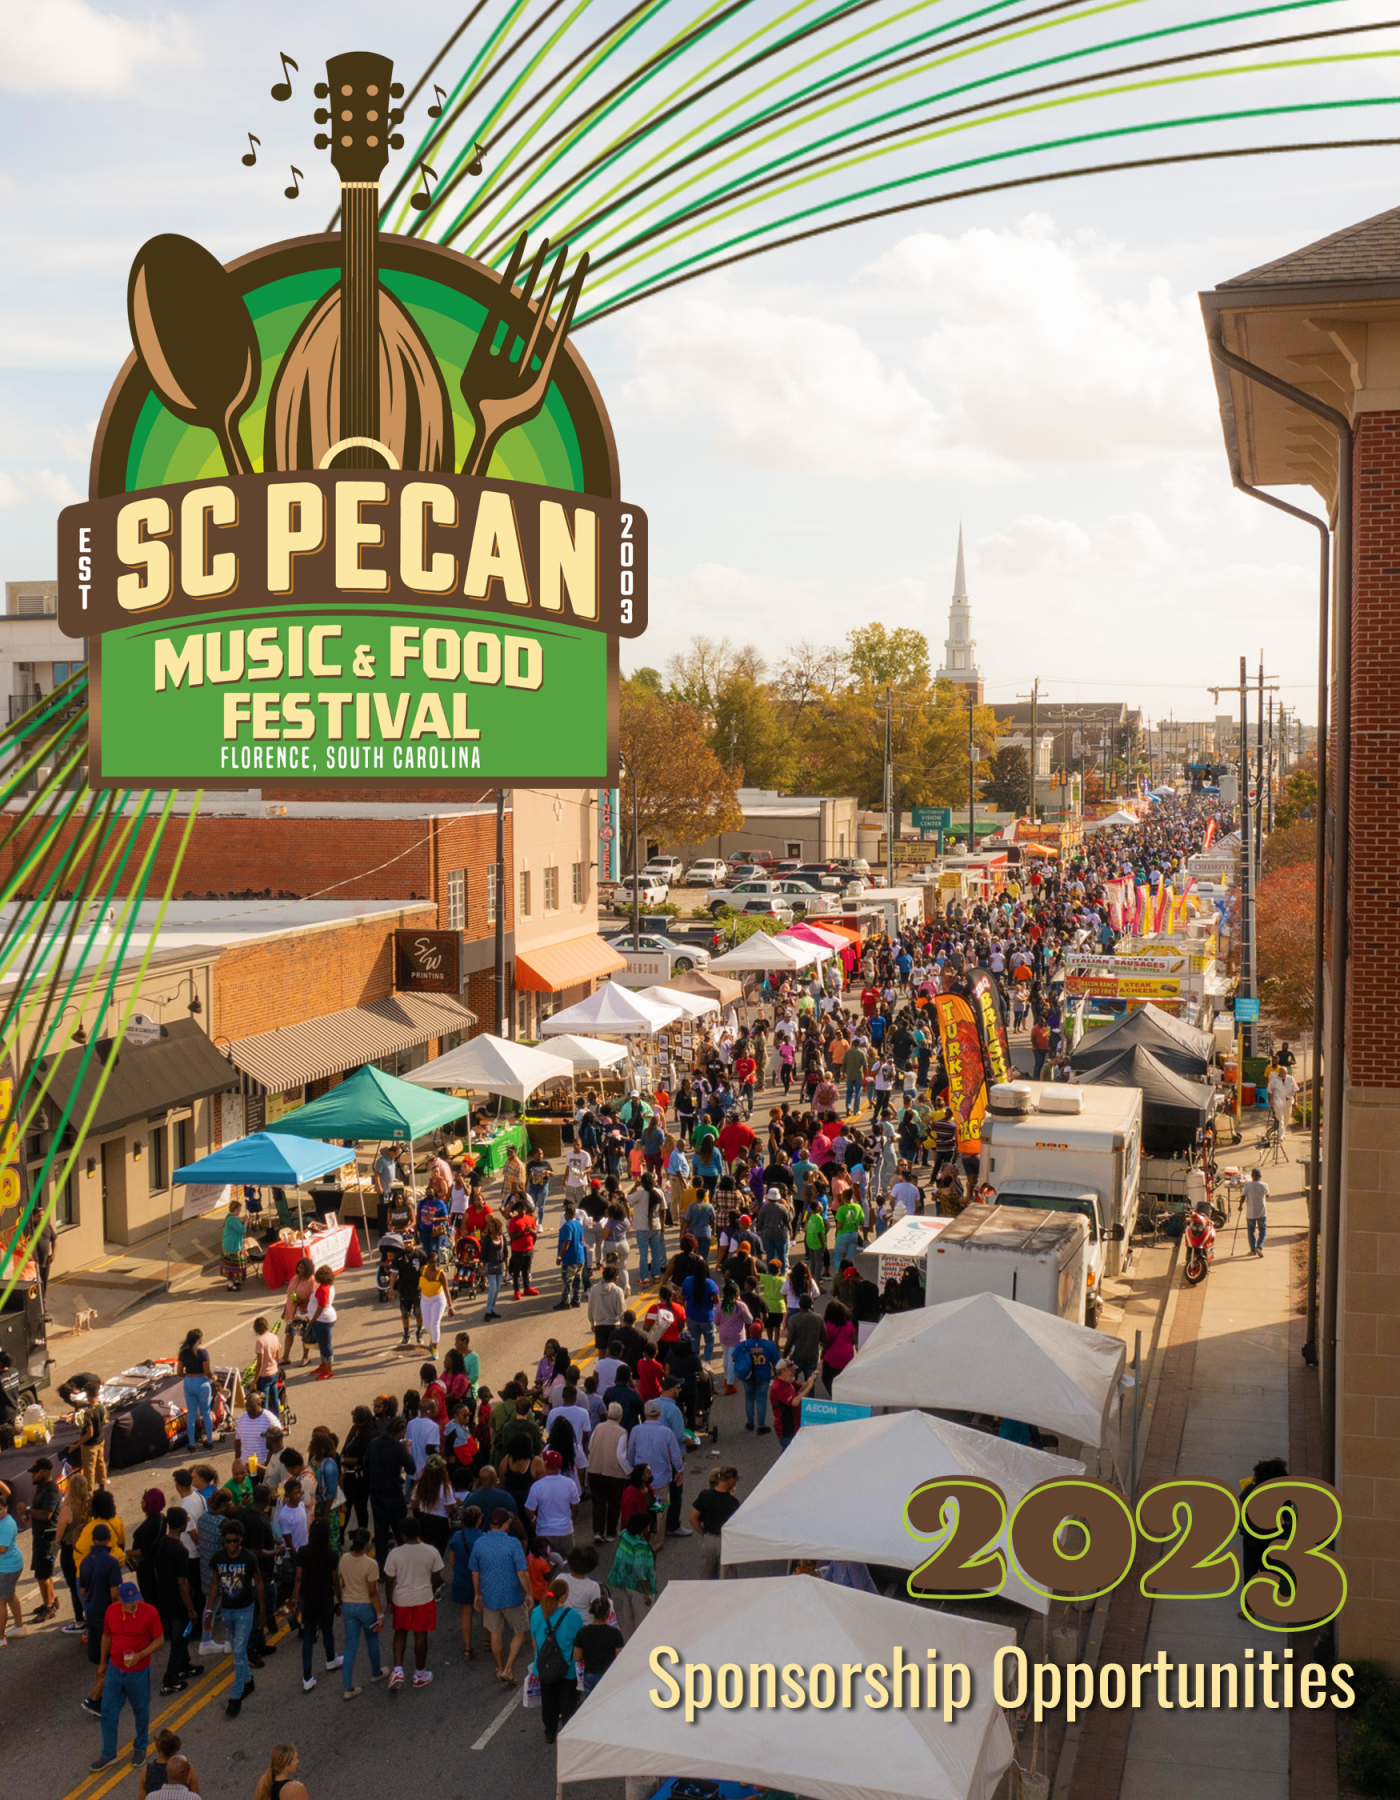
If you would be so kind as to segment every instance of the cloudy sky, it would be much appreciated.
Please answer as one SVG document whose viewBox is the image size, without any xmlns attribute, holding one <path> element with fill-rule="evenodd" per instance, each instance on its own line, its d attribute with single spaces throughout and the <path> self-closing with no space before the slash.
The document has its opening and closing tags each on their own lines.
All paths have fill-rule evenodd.
<svg viewBox="0 0 1400 1800">
<path fill-rule="evenodd" d="M 942 643 L 958 523 L 964 526 L 979 659 L 992 702 L 1011 700 L 1037 676 L 1050 699 L 1126 699 L 1156 716 L 1199 717 L 1214 710 L 1205 689 L 1263 650 L 1285 701 L 1311 720 L 1315 537 L 1230 490 L 1196 292 L 1398 201 L 1397 151 L 1373 148 L 1122 174 L 964 201 L 858 228 L 704 278 L 584 330 L 577 341 L 605 391 L 619 443 L 625 493 L 651 516 L 652 627 L 629 661 L 658 663 L 698 632 L 756 644 L 776 661 L 793 640 L 836 641 L 868 619 L 918 627 Z M 84 493 L 93 425 L 126 350 L 124 287 L 133 250 L 156 230 L 185 231 L 228 260 L 263 242 L 322 228 L 333 194 L 320 167 L 300 203 L 282 199 L 287 154 L 311 135 L 267 94 L 283 48 L 310 70 L 329 51 L 362 43 L 390 52 L 411 80 L 466 8 L 429 0 L 389 13 L 354 0 L 299 0 L 294 17 L 262 0 L 166 6 L 74 0 L 6 0 L 0 11 L 0 81 L 8 123 L 0 183 L 7 238 L 0 266 L 0 562 L 6 579 L 52 576 L 56 511 Z M 1400 94 L 1400 31 L 1366 38 L 1373 61 L 1277 78 L 1292 95 Z M 1385 107 L 1281 125 L 1272 139 L 1400 135 Z M 1387 15 L 1374 0 L 1312 6 L 1310 23 L 1370 23 Z M 249 172 L 238 161 L 250 128 L 264 139 L 264 164 Z"/>
</svg>

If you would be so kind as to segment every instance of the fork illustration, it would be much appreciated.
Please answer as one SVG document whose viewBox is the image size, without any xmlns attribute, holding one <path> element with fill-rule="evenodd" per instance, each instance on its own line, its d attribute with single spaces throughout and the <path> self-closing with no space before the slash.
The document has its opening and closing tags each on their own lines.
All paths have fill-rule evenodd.
<svg viewBox="0 0 1400 1800">
<path fill-rule="evenodd" d="M 568 253 L 568 245 L 560 246 L 538 303 L 531 298 L 550 246 L 548 237 L 539 244 L 518 294 L 514 288 L 525 254 L 526 234 L 520 235 L 501 280 L 497 309 L 489 313 L 461 375 L 461 390 L 476 431 L 463 472 L 484 476 L 496 445 L 507 430 L 536 416 L 544 403 L 554 363 L 567 335 L 590 260 L 585 251 L 572 274 L 557 319 L 551 329 L 548 316 Z"/>
</svg>

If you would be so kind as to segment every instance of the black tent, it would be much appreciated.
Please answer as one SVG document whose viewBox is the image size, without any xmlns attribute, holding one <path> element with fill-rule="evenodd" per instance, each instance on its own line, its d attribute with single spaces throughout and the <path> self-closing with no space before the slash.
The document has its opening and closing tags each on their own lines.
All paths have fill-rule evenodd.
<svg viewBox="0 0 1400 1800">
<path fill-rule="evenodd" d="M 1210 1034 L 1184 1024 L 1161 1009 L 1148 1005 L 1125 1014 L 1115 1025 L 1086 1037 L 1070 1056 L 1075 1072 L 1092 1068 L 1121 1055 L 1127 1048 L 1142 1047 L 1175 1073 L 1193 1080 L 1207 1075 L 1211 1065 L 1213 1040 Z"/>
<path fill-rule="evenodd" d="M 1141 1088 L 1143 1095 L 1143 1149 L 1149 1155 L 1170 1155 L 1193 1146 L 1196 1131 L 1208 1123 L 1213 1110 L 1213 1089 L 1208 1085 L 1180 1076 L 1144 1047 L 1123 1045 L 1116 1056 L 1105 1058 L 1075 1078 L 1083 1084 Z"/>
</svg>

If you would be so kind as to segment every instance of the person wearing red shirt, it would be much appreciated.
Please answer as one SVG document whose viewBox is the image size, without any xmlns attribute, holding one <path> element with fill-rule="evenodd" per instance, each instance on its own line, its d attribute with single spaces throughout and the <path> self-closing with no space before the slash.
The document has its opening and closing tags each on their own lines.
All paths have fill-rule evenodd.
<svg viewBox="0 0 1400 1800">
<path fill-rule="evenodd" d="M 118 1602 L 105 1609 L 98 1673 L 102 1680 L 101 1720 L 102 1726 L 102 1751 L 90 1766 L 95 1773 L 115 1761 L 120 1716 L 124 1703 L 130 1701 L 134 1722 L 133 1765 L 143 1764 L 147 1750 L 150 1707 L 150 1661 L 156 1647 L 164 1641 L 164 1628 L 157 1608 L 142 1600 L 137 1584 L 129 1581 L 119 1585 Z"/>
<path fill-rule="evenodd" d="M 648 1399 L 659 1398 L 664 1371 L 662 1364 L 650 1353 L 638 1361 L 635 1371 L 637 1391 L 644 1404 Z"/>
<path fill-rule="evenodd" d="M 735 1058 L 732 1067 L 733 1076 L 738 1086 L 746 1117 L 751 1115 L 753 1106 L 755 1084 L 757 1072 L 757 1064 L 753 1056 L 746 1052 Z"/>
<path fill-rule="evenodd" d="M 736 1118 L 730 1118 L 719 1132 L 719 1144 L 726 1163 L 732 1166 L 736 1158 L 747 1153 L 757 1142 L 755 1134 L 749 1125 Z"/>
<path fill-rule="evenodd" d="M 860 999 L 863 1014 L 867 1020 L 872 1016 L 879 1002 L 880 997 L 879 990 L 868 984 L 862 991 Z"/>
<path fill-rule="evenodd" d="M 492 1214 L 490 1207 L 478 1196 L 473 1195 L 464 1214 L 464 1226 L 467 1233 L 478 1238 L 486 1231 Z"/>
<path fill-rule="evenodd" d="M 522 1202 L 508 1220 L 507 1229 L 510 1246 L 509 1270 L 514 1282 L 514 1298 L 537 1297 L 539 1290 L 531 1284 L 531 1268 L 536 1236 L 535 1218 L 528 1202 Z"/>
</svg>

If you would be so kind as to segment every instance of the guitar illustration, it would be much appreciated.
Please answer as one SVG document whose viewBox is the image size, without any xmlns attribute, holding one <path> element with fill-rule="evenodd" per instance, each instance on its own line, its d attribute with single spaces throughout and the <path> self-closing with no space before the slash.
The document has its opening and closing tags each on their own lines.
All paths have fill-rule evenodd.
<svg viewBox="0 0 1400 1800">
<path fill-rule="evenodd" d="M 317 94 L 328 102 L 315 116 L 330 129 L 316 138 L 317 149 L 328 149 L 342 189 L 342 281 L 310 312 L 284 358 L 273 387 L 265 424 L 264 469 L 400 467 L 424 471 L 454 468 L 452 413 L 445 382 L 413 318 L 379 282 L 378 236 L 379 182 L 390 152 L 403 142 L 392 135 L 391 101 L 403 94 L 388 57 L 357 51 L 330 58 Z"/>
<path fill-rule="evenodd" d="M 442 265 L 441 276 L 479 297 L 487 311 L 459 380 L 474 433 L 461 458 L 464 473 L 484 476 L 502 435 L 541 412 L 568 334 L 589 262 L 580 257 L 550 321 L 568 251 L 543 238 L 526 264 L 523 235 L 502 274 L 419 239 L 379 238 L 379 184 L 391 150 L 402 147 L 392 60 L 360 51 L 330 58 L 318 94 L 316 148 L 328 151 L 341 183 L 340 281 L 308 312 L 284 353 L 272 383 L 263 429 L 263 472 L 383 467 L 434 472 L 457 469 L 452 406 L 441 367 L 411 314 L 379 280 L 381 249 L 400 267 L 404 255 Z M 259 392 L 259 345 L 238 277 L 192 239 L 166 233 L 143 246 L 132 264 L 127 309 L 140 373 L 169 411 L 184 422 L 214 431 L 230 474 L 252 472 L 237 425 Z M 257 257 L 306 256 L 333 238 L 273 247 Z"/>
</svg>

